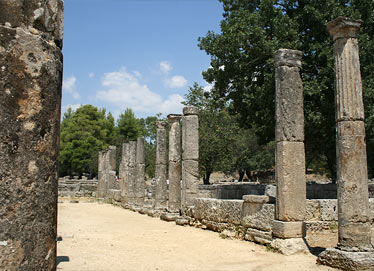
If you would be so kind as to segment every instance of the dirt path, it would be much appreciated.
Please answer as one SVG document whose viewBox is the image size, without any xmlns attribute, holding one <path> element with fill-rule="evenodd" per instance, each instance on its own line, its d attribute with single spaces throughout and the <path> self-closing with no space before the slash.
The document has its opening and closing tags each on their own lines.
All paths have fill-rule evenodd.
<svg viewBox="0 0 374 271">
<path fill-rule="evenodd" d="M 63 240 L 58 242 L 58 270 L 106 270 L 171 270 L 175 271 L 184 270 L 210 270 L 215 271 L 260 270 L 300 270 L 304 271 L 313 270 L 333 270 L 333 269 L 315 264 L 315 257 L 311 255 L 304 255 L 286 256 L 266 251 L 265 247 L 249 242 L 234 240 L 221 239 L 217 233 L 189 227 L 183 227 L 129 211 L 112 205 L 86 202 L 72 203 L 66 200 L 58 206 L 58 234 Z"/>
</svg>

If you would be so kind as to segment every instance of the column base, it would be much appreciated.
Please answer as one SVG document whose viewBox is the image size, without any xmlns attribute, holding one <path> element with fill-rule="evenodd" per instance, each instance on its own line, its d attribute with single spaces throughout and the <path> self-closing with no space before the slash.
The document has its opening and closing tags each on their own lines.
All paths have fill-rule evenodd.
<svg viewBox="0 0 374 271">
<path fill-rule="evenodd" d="M 305 237 L 305 227 L 303 222 L 301 221 L 294 221 L 290 222 L 286 221 L 274 220 L 273 223 L 272 228 L 273 236 L 280 238 L 286 239 L 289 238 L 300 238 Z"/>
<path fill-rule="evenodd" d="M 289 239 L 274 238 L 272 242 L 271 240 L 270 247 L 273 249 L 282 254 L 287 255 L 291 255 L 299 253 L 309 253 L 310 251 L 308 246 L 303 238 L 287 238 Z"/>
<path fill-rule="evenodd" d="M 337 248 L 328 248 L 317 257 L 317 263 L 344 270 L 355 270 L 374 271 L 374 251 L 370 252 L 354 252 L 344 251 Z"/>
</svg>

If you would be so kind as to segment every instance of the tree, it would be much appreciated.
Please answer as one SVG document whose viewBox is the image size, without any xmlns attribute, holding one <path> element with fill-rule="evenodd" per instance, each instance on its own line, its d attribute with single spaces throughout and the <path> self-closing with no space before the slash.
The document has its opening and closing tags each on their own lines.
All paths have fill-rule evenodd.
<svg viewBox="0 0 374 271">
<path fill-rule="evenodd" d="M 122 142 L 124 142 L 135 141 L 141 134 L 141 126 L 139 121 L 135 116 L 131 108 L 126 108 L 125 112 L 120 114 L 118 119 L 117 121 L 117 125 L 119 136 L 122 140 Z"/>
<path fill-rule="evenodd" d="M 284 48 L 301 50 L 303 54 L 303 66 L 301 71 L 304 84 L 305 130 L 306 156 L 308 165 L 324 166 L 334 177 L 335 165 L 335 144 L 334 91 L 333 49 L 332 40 L 326 29 L 326 23 L 342 15 L 362 19 L 364 24 L 360 32 L 360 55 L 367 121 L 367 134 L 374 137 L 373 105 L 374 97 L 374 79 L 373 58 L 374 40 L 370 38 L 374 33 L 374 19 L 372 15 L 374 8 L 374 0 L 340 0 L 310 1 L 284 0 L 280 1 L 268 0 L 259 1 L 237 0 L 220 0 L 223 4 L 224 11 L 220 34 L 209 31 L 205 37 L 199 38 L 199 47 L 211 56 L 211 67 L 203 73 L 204 79 L 215 85 L 211 92 L 213 97 L 231 101 L 231 113 L 239 115 L 242 127 L 252 127 L 264 145 L 274 139 L 274 110 L 274 96 L 275 92 L 273 55 L 277 49 Z M 374 160 L 374 148 L 368 148 L 369 161 Z M 374 146 L 374 142 L 370 139 L 367 146 Z"/>
<path fill-rule="evenodd" d="M 114 142 L 114 117 L 109 113 L 107 115 L 105 109 L 98 110 L 97 107 L 90 105 L 84 105 L 77 109 L 75 112 L 70 109 L 65 113 L 61 124 L 60 145 L 60 166 L 59 170 L 60 176 L 66 175 L 88 173 L 97 174 L 97 155 L 98 151 L 103 149 Z"/>
</svg>

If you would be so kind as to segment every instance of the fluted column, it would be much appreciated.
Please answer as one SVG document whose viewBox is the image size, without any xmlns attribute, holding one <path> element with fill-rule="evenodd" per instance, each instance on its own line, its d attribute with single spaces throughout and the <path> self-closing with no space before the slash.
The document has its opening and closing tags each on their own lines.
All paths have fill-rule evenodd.
<svg viewBox="0 0 374 271">
<path fill-rule="evenodd" d="M 169 178 L 169 190 L 168 211 L 175 213 L 179 212 L 181 208 L 181 130 L 180 125 L 181 115 L 171 114 L 168 117 L 170 127 L 169 130 L 169 170 L 168 174 Z"/>
<path fill-rule="evenodd" d="M 367 163 L 364 120 L 364 111 L 358 47 L 358 34 L 362 21 L 344 17 L 339 17 L 327 24 L 328 31 L 332 35 L 334 42 L 335 76 L 336 122 L 337 181 L 338 195 L 338 248 L 330 248 L 319 255 L 318 262 L 345 270 L 374 270 L 374 254 L 371 242 L 369 206 Z"/>
</svg>

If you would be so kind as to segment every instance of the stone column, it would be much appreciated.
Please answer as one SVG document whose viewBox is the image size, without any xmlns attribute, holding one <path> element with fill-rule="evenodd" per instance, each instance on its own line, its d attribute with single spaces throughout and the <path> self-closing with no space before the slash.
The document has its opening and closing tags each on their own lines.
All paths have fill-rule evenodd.
<svg viewBox="0 0 374 271">
<path fill-rule="evenodd" d="M 166 144 L 166 131 L 167 121 L 157 121 L 156 124 L 157 129 L 156 150 L 156 162 L 155 177 L 156 181 L 155 202 L 155 209 L 166 209 L 167 207 L 168 194 L 167 187 L 167 156 L 166 149 L 167 151 Z"/>
<path fill-rule="evenodd" d="M 122 146 L 122 152 L 120 165 L 119 170 L 119 176 L 121 187 L 121 195 L 122 201 L 126 203 L 127 202 L 127 198 L 128 190 L 127 192 L 128 186 L 128 157 L 129 143 L 123 143 Z"/>
<path fill-rule="evenodd" d="M 139 138 L 137 139 L 136 160 L 136 176 L 135 187 L 136 205 L 141 207 L 144 205 L 145 193 L 146 186 L 145 181 L 145 165 L 144 144 L 144 138 Z"/>
<path fill-rule="evenodd" d="M 181 115 L 172 114 L 167 116 L 170 124 L 169 135 L 169 170 L 168 174 L 169 178 L 169 190 L 168 211 L 172 213 L 178 213 L 181 208 L 181 130 L 180 125 Z"/>
<path fill-rule="evenodd" d="M 97 197 L 100 198 L 104 197 L 104 193 L 106 185 L 105 182 L 105 151 L 99 151 L 98 156 L 98 178 L 97 193 Z"/>
<path fill-rule="evenodd" d="M 369 211 L 368 190 L 367 160 L 366 151 L 364 119 L 364 111 L 360 70 L 358 43 L 358 31 L 363 21 L 343 17 L 339 17 L 327 24 L 328 31 L 332 35 L 334 42 L 335 76 L 336 90 L 335 94 L 336 114 L 336 127 L 337 135 L 336 140 L 338 199 L 338 245 L 336 249 L 328 249 L 318 258 L 321 263 L 344 269 L 355 270 L 373 270 L 374 262 L 373 248 L 371 244 Z"/>
<path fill-rule="evenodd" d="M 56 270 L 57 189 L 57 175 L 61 102 L 62 68 L 63 1 L 20 0 L 6 1 L 2 0 L 0 4 L 0 148 L 0 270 Z"/>
<path fill-rule="evenodd" d="M 128 195 L 127 193 L 128 199 L 128 203 L 131 205 L 135 204 L 135 197 L 136 199 L 135 192 L 135 188 L 136 168 L 136 156 L 137 142 L 135 141 L 130 141 L 129 144 L 128 159 L 129 157 L 128 164 L 128 174 L 127 178 L 128 190 L 127 188 Z"/>
<path fill-rule="evenodd" d="M 193 200 L 197 197 L 199 180 L 198 173 L 199 145 L 199 131 L 198 108 L 192 106 L 188 106 L 183 109 L 182 128 L 182 190 L 181 201 L 182 209 L 193 205 Z"/>
<path fill-rule="evenodd" d="M 115 168 L 116 170 L 116 146 L 109 146 L 106 152 L 105 163 L 106 161 L 106 179 L 107 189 L 118 189 L 117 184 L 115 180 L 116 173 Z"/>
<path fill-rule="evenodd" d="M 302 52 L 294 50 L 281 49 L 275 52 L 275 69 L 276 91 L 276 129 L 275 133 L 276 143 L 275 175 L 277 186 L 276 208 L 275 219 L 273 225 L 273 236 L 281 238 L 290 238 L 303 237 L 303 222 L 305 214 L 306 204 L 305 152 L 304 149 L 304 123 L 303 100 L 303 87 L 299 72 L 301 65 Z"/>
</svg>

